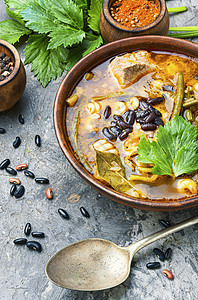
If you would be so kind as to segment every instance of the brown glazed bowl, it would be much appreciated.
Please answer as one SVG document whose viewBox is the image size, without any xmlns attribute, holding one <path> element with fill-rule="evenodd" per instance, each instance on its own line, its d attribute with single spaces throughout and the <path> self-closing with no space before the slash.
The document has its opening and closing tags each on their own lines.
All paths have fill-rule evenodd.
<svg viewBox="0 0 198 300">
<path fill-rule="evenodd" d="M 26 75 L 24 67 L 20 59 L 20 57 L 18 52 L 14 46 L 9 43 L 5 41 L 0 39 L 0 52 L 4 52 L 5 54 L 11 58 L 11 60 L 14 64 L 14 69 L 12 72 L 7 78 L 2 81 L 0 81 L 0 112 L 4 111 L 9 110 L 15 105 L 22 95 L 24 91 L 26 83 Z"/>
<path fill-rule="evenodd" d="M 123 53 L 139 50 L 147 50 L 177 52 L 189 56 L 198 58 L 198 45 L 194 43 L 185 40 L 168 37 L 156 36 L 145 36 L 141 37 L 134 37 L 125 39 L 108 44 L 92 52 L 79 61 L 69 72 L 64 79 L 61 84 L 56 95 L 54 106 L 54 125 L 56 134 L 60 147 L 70 163 L 82 177 L 87 182 L 100 193 L 113 200 L 122 204 L 136 208 L 145 210 L 166 211 L 171 211 L 183 209 L 198 205 L 198 196 L 184 197 L 178 200 L 176 199 L 157 199 L 153 200 L 149 199 L 144 199 L 132 197 L 115 191 L 111 188 L 108 188 L 90 174 L 80 163 L 76 158 L 67 133 L 66 124 L 66 100 L 72 93 L 75 87 L 86 73 L 101 63 L 110 58 Z"/>
<path fill-rule="evenodd" d="M 131 30 L 115 21 L 110 14 L 110 9 L 109 9 L 111 5 L 114 0 L 104 0 L 100 18 L 100 30 L 104 40 L 108 43 L 114 41 L 130 37 L 148 35 L 167 35 L 167 34 L 169 30 L 169 15 L 166 6 L 165 0 L 159 0 L 161 8 L 159 16 L 157 17 L 155 21 L 146 26 L 144 26 L 140 28 L 135 29 L 131 29 Z"/>
</svg>

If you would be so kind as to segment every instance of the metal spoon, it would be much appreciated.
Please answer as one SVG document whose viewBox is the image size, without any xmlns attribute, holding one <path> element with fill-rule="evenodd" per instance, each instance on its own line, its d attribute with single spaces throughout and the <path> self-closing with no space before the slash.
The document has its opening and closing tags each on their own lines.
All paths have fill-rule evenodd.
<svg viewBox="0 0 198 300">
<path fill-rule="evenodd" d="M 88 239 L 77 242 L 64 248 L 55 254 L 48 262 L 46 266 L 46 274 L 53 283 L 65 288 L 84 291 L 90 291 L 101 290 L 114 287 L 126 280 L 129 275 L 132 258 L 137 251 L 149 244 L 152 243 L 161 238 L 192 225 L 198 223 L 198 216 L 196 216 L 187 220 L 150 235 L 135 243 L 127 247 L 121 247 L 109 241 L 101 239 Z"/>
</svg>

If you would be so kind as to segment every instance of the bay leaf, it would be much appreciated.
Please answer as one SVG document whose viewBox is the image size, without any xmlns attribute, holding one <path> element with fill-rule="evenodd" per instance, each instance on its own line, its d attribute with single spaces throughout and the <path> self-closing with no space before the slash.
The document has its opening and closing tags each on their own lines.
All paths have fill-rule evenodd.
<svg viewBox="0 0 198 300">
<path fill-rule="evenodd" d="M 105 179 L 116 191 L 123 193 L 125 193 L 130 190 L 134 188 L 133 184 L 126 179 L 125 169 L 123 165 L 119 156 L 115 154 L 108 152 L 102 152 L 95 149 L 96 153 L 96 160 L 98 172 L 101 178 Z"/>
</svg>

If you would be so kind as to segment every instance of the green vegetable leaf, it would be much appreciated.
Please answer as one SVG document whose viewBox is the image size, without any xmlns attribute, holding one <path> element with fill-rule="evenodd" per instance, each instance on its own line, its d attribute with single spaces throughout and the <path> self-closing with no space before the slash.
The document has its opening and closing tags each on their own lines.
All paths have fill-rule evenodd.
<svg viewBox="0 0 198 300">
<path fill-rule="evenodd" d="M 24 22 L 22 18 L 19 14 L 20 13 L 16 13 L 15 10 L 11 10 L 9 4 L 8 5 L 8 0 L 5 0 L 6 6 L 6 11 L 9 17 L 17 21 L 21 24 L 24 25 Z"/>
<path fill-rule="evenodd" d="M 56 79 L 57 76 L 61 76 L 64 69 L 63 58 L 65 55 L 65 59 L 68 55 L 68 49 L 61 47 L 56 48 L 58 49 L 48 49 L 49 39 L 46 35 L 42 34 L 38 35 L 32 35 L 28 41 L 30 44 L 26 46 L 25 52 L 26 56 L 25 60 L 25 64 L 32 63 L 31 69 L 40 81 L 44 88 L 52 79 Z"/>
<path fill-rule="evenodd" d="M 22 11 L 21 10 L 20 14 L 26 22 L 26 26 L 36 32 L 41 33 L 47 33 L 57 28 L 59 22 L 55 19 L 53 14 L 50 9 L 49 2 L 45 0 L 35 0 L 34 2 L 30 2 L 26 8 Z"/>
<path fill-rule="evenodd" d="M 31 32 L 32 31 L 26 28 L 21 24 L 13 20 L 6 20 L 1 22 L 0 23 L 0 38 L 7 41 L 12 44 L 16 43 L 20 38 L 21 36 L 30 34 Z"/>
<path fill-rule="evenodd" d="M 88 5 L 87 2 L 89 1 L 85 0 L 74 0 L 74 1 L 79 8 L 85 10 L 86 10 Z"/>
<path fill-rule="evenodd" d="M 87 40 L 87 48 L 83 53 L 82 55 L 83 57 L 92 51 L 98 48 L 103 42 L 103 40 L 101 36 L 94 36 L 94 34 L 92 40 Z"/>
<path fill-rule="evenodd" d="M 29 3 L 30 2 L 33 0 L 7 0 L 5 1 L 6 3 L 9 7 L 10 8 L 14 9 L 14 11 L 12 11 L 14 14 L 19 16 L 21 11 L 25 9 Z"/>
<path fill-rule="evenodd" d="M 194 172 L 198 169 L 198 141 L 196 140 L 197 134 L 197 128 L 191 125 L 191 123 L 186 121 L 183 117 L 176 115 L 173 120 L 168 122 L 164 127 L 162 126 L 159 127 L 156 137 L 157 140 L 152 142 L 152 144 L 143 136 L 141 136 L 138 146 L 138 160 L 143 163 L 151 163 L 155 165 L 152 170 L 152 173 L 158 175 L 168 175 L 176 177 L 183 174 L 188 174 Z"/>
<path fill-rule="evenodd" d="M 134 187 L 131 182 L 130 182 L 126 179 L 125 170 L 118 155 L 108 152 L 102 152 L 95 149 L 96 153 L 96 157 L 97 169 L 100 176 L 102 178 L 108 182 L 116 191 L 121 192 L 127 192 L 132 189 L 134 189 Z"/>
<path fill-rule="evenodd" d="M 62 45 L 65 47 L 71 46 L 78 43 L 82 42 L 84 37 L 85 37 L 85 32 L 82 30 L 80 30 L 66 26 L 63 26 L 59 27 L 55 30 L 54 31 L 49 33 L 49 37 L 51 37 L 50 44 L 49 42 L 48 49 L 52 49 L 56 48 L 61 45 Z"/>
<path fill-rule="evenodd" d="M 94 32 L 99 33 L 100 33 L 99 23 L 101 10 L 102 10 L 102 5 L 103 1 L 97 0 L 91 0 L 90 10 L 88 12 L 89 15 L 88 20 L 88 24 L 89 26 Z"/>
</svg>

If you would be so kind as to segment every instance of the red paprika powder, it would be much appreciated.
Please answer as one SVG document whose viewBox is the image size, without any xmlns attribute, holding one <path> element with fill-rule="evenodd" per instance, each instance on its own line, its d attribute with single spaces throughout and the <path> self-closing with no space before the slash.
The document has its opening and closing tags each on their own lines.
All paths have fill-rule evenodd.
<svg viewBox="0 0 198 300">
<path fill-rule="evenodd" d="M 160 4 L 159 0 L 116 0 L 111 4 L 110 9 L 110 13 L 114 20 L 120 24 L 128 28 L 129 29 L 134 29 L 142 27 L 148 25 L 154 21 L 158 16 L 160 12 Z"/>
</svg>

